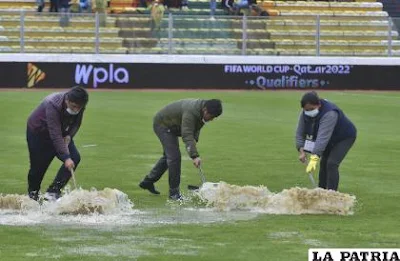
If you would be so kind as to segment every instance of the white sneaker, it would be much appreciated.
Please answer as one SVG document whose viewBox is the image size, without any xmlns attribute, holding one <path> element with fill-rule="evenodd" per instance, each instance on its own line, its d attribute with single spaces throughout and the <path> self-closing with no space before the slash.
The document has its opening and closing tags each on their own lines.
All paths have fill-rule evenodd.
<svg viewBox="0 0 400 261">
<path fill-rule="evenodd" d="M 62 196 L 58 193 L 56 193 L 46 192 L 43 197 L 44 200 L 49 201 L 55 201 L 57 200 Z"/>
<path fill-rule="evenodd" d="M 211 21 L 216 21 L 215 17 L 213 16 L 212 16 L 208 19 Z"/>
<path fill-rule="evenodd" d="M 188 6 L 182 6 L 182 10 L 184 11 L 188 11 L 189 10 Z"/>
</svg>

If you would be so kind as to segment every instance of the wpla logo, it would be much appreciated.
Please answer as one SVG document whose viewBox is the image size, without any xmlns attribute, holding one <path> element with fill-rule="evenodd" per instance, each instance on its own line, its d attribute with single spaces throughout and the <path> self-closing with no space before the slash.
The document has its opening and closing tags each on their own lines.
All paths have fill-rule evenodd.
<svg viewBox="0 0 400 261">
<path fill-rule="evenodd" d="M 99 66 L 94 66 L 91 64 L 88 65 L 84 64 L 77 64 L 75 71 L 75 80 L 76 84 L 82 84 L 80 83 L 88 84 L 91 77 L 93 81 L 93 87 L 96 88 L 98 87 L 98 84 L 107 83 L 111 84 L 115 82 L 121 84 L 129 82 L 129 73 L 126 68 L 120 67 L 114 68 L 114 64 L 110 63 L 107 68 Z"/>
</svg>

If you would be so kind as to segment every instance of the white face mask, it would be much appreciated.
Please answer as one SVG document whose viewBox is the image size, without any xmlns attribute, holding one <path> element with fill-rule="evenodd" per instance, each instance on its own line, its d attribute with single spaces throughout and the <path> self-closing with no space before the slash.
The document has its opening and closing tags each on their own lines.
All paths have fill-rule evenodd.
<svg viewBox="0 0 400 261">
<path fill-rule="evenodd" d="M 307 116 L 312 117 L 316 117 L 318 115 L 319 111 L 319 110 L 317 107 L 316 109 L 309 111 L 304 111 L 304 114 Z"/>
<path fill-rule="evenodd" d="M 66 112 L 67 110 L 68 114 L 73 115 L 77 115 L 80 111 L 81 110 L 74 112 L 76 111 L 74 111 L 68 107 L 67 106 Z"/>
</svg>

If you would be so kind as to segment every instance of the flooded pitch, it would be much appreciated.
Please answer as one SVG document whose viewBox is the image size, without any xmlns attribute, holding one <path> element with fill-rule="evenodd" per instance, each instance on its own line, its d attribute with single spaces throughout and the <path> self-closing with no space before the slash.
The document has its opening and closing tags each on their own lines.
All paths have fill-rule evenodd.
<svg viewBox="0 0 400 261">
<path fill-rule="evenodd" d="M 274 214 L 320 214 L 351 215 L 356 201 L 355 197 L 347 194 L 319 189 L 292 188 L 286 189 L 279 193 L 272 193 L 266 187 L 238 186 L 221 182 L 219 183 L 205 183 L 199 190 L 189 194 L 180 202 L 167 202 L 166 207 L 161 209 L 141 210 L 135 209 L 134 202 L 124 193 L 116 189 L 106 188 L 102 190 L 94 190 L 77 189 L 67 193 L 57 201 L 44 201 L 40 204 L 25 195 L 9 194 L 0 196 L 0 224 L 21 226 L 46 224 L 63 225 L 109 225 L 113 226 L 124 225 L 148 225 L 210 223 L 252 219 L 261 213 Z"/>
</svg>

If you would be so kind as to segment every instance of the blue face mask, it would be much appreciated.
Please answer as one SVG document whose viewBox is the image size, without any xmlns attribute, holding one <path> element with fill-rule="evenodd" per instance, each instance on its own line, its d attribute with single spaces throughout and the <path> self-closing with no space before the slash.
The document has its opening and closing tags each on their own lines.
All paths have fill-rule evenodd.
<svg viewBox="0 0 400 261">
<path fill-rule="evenodd" d="M 319 110 L 317 107 L 316 109 L 309 111 L 304 111 L 304 114 L 307 116 L 312 117 L 316 117 L 318 115 L 319 111 Z"/>
</svg>

